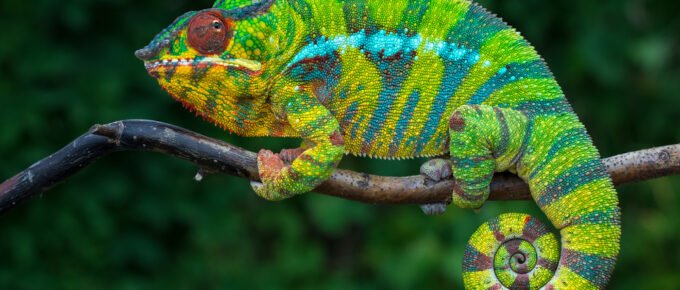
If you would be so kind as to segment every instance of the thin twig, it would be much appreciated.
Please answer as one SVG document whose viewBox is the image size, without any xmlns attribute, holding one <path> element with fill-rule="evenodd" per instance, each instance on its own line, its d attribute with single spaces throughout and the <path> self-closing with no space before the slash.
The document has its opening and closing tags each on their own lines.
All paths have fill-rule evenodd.
<svg viewBox="0 0 680 290">
<path fill-rule="evenodd" d="M 104 125 L 95 125 L 91 129 L 57 152 L 34 164 L 20 173 L 0 184 L 0 213 L 7 211 L 22 201 L 41 193 L 72 175 L 95 160 L 112 152 L 132 150 L 144 150 L 160 152 L 178 157 L 198 165 L 203 173 L 220 172 L 252 180 L 258 180 L 256 154 L 222 141 L 210 138 L 182 128 L 161 122 L 146 120 L 123 120 Z M 315 192 L 368 203 L 393 204 L 419 204 L 446 200 L 451 194 L 453 179 L 434 182 L 419 175 L 402 177 L 386 177 L 337 169 L 329 180 L 318 187 Z M 680 144 L 676 144 L 627 153 L 603 159 L 607 169 L 616 185 L 635 182 L 680 173 Z M 491 200 L 531 200 L 527 184 L 515 175 L 503 173 L 495 175 L 491 187 Z"/>
</svg>

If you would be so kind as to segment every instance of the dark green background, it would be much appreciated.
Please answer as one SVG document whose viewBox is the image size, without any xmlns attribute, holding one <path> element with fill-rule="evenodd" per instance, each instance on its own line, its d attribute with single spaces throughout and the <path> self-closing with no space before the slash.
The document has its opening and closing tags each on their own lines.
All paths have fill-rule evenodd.
<svg viewBox="0 0 680 290">
<path fill-rule="evenodd" d="M 462 288 L 461 259 L 468 237 L 484 220 L 510 210 L 538 213 L 532 202 L 490 202 L 478 213 L 452 208 L 443 216 L 427 217 L 415 206 L 376 206 L 313 194 L 281 202 L 267 202 L 253 195 L 247 181 L 224 175 L 208 176 L 201 184 L 192 180 L 196 166 L 165 155 L 146 152 L 123 152 L 101 159 L 66 182 L 0 217 L 0 289 L 169 289 L 412 288 Z M 132 54 L 180 14 L 210 6 L 210 1 L 42 0 L 31 1 L 3 0 L 0 11 L 0 181 L 12 175 L 63 146 L 95 124 L 130 118 L 145 118 L 173 123 L 253 150 L 295 145 L 295 141 L 266 138 L 249 139 L 232 136 L 193 116 L 163 92 Z M 680 142 L 680 26 L 679 1 L 609 0 L 523 0 L 487 1 L 482 3 L 521 31 L 545 58 L 604 156 Z M 622 251 L 610 285 L 615 289 L 676 288 L 680 285 L 680 177 L 675 176 L 619 187 L 623 218 Z M 420 161 L 393 162 L 346 158 L 340 167 L 388 175 L 416 175 Z"/>
</svg>

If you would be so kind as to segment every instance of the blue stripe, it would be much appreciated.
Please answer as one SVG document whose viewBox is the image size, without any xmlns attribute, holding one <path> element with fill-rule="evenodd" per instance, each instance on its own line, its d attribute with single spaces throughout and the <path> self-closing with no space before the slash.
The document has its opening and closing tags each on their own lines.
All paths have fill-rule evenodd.
<svg viewBox="0 0 680 290">
<path fill-rule="evenodd" d="M 390 144 L 389 155 L 394 155 L 402 141 L 406 132 L 409 128 L 409 124 L 413 116 L 413 113 L 420 99 L 420 92 L 414 90 L 409 96 L 405 106 L 397 121 L 397 125 L 394 130 L 394 135 Z"/>
<path fill-rule="evenodd" d="M 371 144 L 376 140 L 375 136 L 379 133 L 384 125 L 386 120 L 391 112 L 394 101 L 398 98 L 401 88 L 409 75 L 415 53 L 400 54 L 388 57 L 386 55 L 387 53 L 384 48 L 376 52 L 381 47 L 372 47 L 364 52 L 371 61 L 376 64 L 378 70 L 382 72 L 382 87 L 378 99 L 378 104 L 376 109 L 372 114 L 367 126 L 366 130 L 363 135 L 363 141 L 372 145 L 364 149 L 370 150 L 370 148 L 379 148 L 384 144 Z M 374 42 L 370 39 L 368 42 L 369 46 Z M 383 30 L 382 35 L 385 35 Z"/>
<path fill-rule="evenodd" d="M 561 96 L 553 99 L 543 100 L 534 100 L 522 102 L 513 106 L 512 108 L 519 111 L 523 112 L 528 118 L 532 119 L 537 116 L 544 116 L 560 114 L 567 113 L 574 113 L 571 107 L 563 96 Z M 507 105 L 499 104 L 498 107 L 507 107 Z"/>
<path fill-rule="evenodd" d="M 609 258 L 593 254 L 589 254 L 567 249 L 563 249 L 561 253 L 560 265 L 562 265 L 568 268 L 578 275 L 589 281 L 593 285 L 600 289 L 606 286 L 607 279 L 610 275 L 615 265 L 615 258 Z"/>
<path fill-rule="evenodd" d="M 589 138 L 584 128 L 575 128 L 562 132 L 560 135 L 556 137 L 552 143 L 553 144 L 546 156 L 544 160 L 534 167 L 529 175 L 529 179 L 533 179 L 543 168 L 553 160 L 555 154 L 562 149 L 570 146 L 584 139 L 588 140 Z"/>
<path fill-rule="evenodd" d="M 459 20 L 449 33 L 446 39 L 452 42 L 464 44 L 471 49 L 478 50 L 487 39 L 498 32 L 509 27 L 499 18 L 490 13 L 480 6 L 476 4 L 472 4 L 463 19 Z"/>
<path fill-rule="evenodd" d="M 340 124 L 342 126 L 347 126 L 351 124 L 351 120 L 355 117 L 358 112 L 358 102 L 354 100 L 348 107 L 344 113 L 344 115 Z M 344 127 L 343 130 L 345 129 Z"/>
<path fill-rule="evenodd" d="M 550 183 L 546 187 L 536 198 L 537 205 L 542 208 L 570 193 L 582 185 L 604 178 L 608 178 L 599 159 L 593 159 L 574 166 L 564 171 Z"/>
<path fill-rule="evenodd" d="M 467 75 L 471 67 L 478 59 L 478 54 L 473 51 L 468 51 L 466 55 L 457 61 L 446 61 L 443 76 L 443 80 L 426 119 L 426 121 L 421 131 L 418 135 L 418 139 L 416 147 L 418 153 L 420 153 L 426 144 L 430 141 L 436 130 L 446 110 L 446 106 L 448 102 L 455 93 L 458 87 Z M 441 139 L 447 139 L 446 135 Z"/>
</svg>

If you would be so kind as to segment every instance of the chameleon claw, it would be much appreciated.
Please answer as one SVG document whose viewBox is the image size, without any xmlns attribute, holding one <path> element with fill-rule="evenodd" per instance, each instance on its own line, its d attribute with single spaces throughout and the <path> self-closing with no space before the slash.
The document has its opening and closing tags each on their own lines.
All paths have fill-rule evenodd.
<svg viewBox="0 0 680 290">
<path fill-rule="evenodd" d="M 452 172 L 451 161 L 447 159 L 436 158 L 438 159 L 432 159 L 421 165 L 420 169 L 420 173 L 435 181 L 440 181 L 440 180 L 449 178 L 453 176 Z"/>
<path fill-rule="evenodd" d="M 280 158 L 285 162 L 290 163 L 306 150 L 307 149 L 301 148 L 297 148 L 293 149 L 282 149 L 280 153 L 279 154 Z"/>
<path fill-rule="evenodd" d="M 440 215 L 444 213 L 448 204 L 444 202 L 440 202 L 438 203 L 421 204 L 420 207 L 425 214 L 428 215 Z"/>
<path fill-rule="evenodd" d="M 250 184 L 253 189 L 257 191 L 258 190 L 262 188 L 263 186 L 264 185 L 260 182 L 256 181 L 250 181 Z"/>
<path fill-rule="evenodd" d="M 258 169 L 261 180 L 265 183 L 269 180 L 275 178 L 279 173 L 285 166 L 279 155 L 272 152 L 271 150 L 261 149 L 258 154 Z"/>
</svg>

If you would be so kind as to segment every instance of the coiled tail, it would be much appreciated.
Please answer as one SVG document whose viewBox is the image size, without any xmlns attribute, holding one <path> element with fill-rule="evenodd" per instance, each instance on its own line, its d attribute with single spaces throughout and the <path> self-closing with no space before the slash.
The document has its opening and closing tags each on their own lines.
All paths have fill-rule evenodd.
<svg viewBox="0 0 680 290">
<path fill-rule="evenodd" d="M 605 287 L 613 270 L 618 252 L 621 229 L 617 195 L 594 146 L 578 118 L 571 112 L 531 116 L 524 112 L 481 105 L 464 105 L 457 109 L 450 121 L 452 167 L 456 181 L 452 203 L 465 208 L 479 208 L 488 196 L 488 188 L 493 171 L 514 171 L 528 183 L 534 200 L 560 234 L 560 242 L 535 218 L 521 214 L 504 214 L 482 225 L 472 236 L 465 252 L 463 274 L 466 288 L 475 289 L 600 289 Z"/>
<path fill-rule="evenodd" d="M 559 254 L 559 243 L 557 239 L 547 226 L 540 221 L 528 215 L 519 213 L 508 213 L 499 216 L 481 226 L 472 236 L 466 248 L 463 265 L 463 275 L 466 288 L 494 288 L 499 289 L 503 287 L 515 289 L 534 289 L 545 285 L 553 276 L 558 264 Z"/>
</svg>

